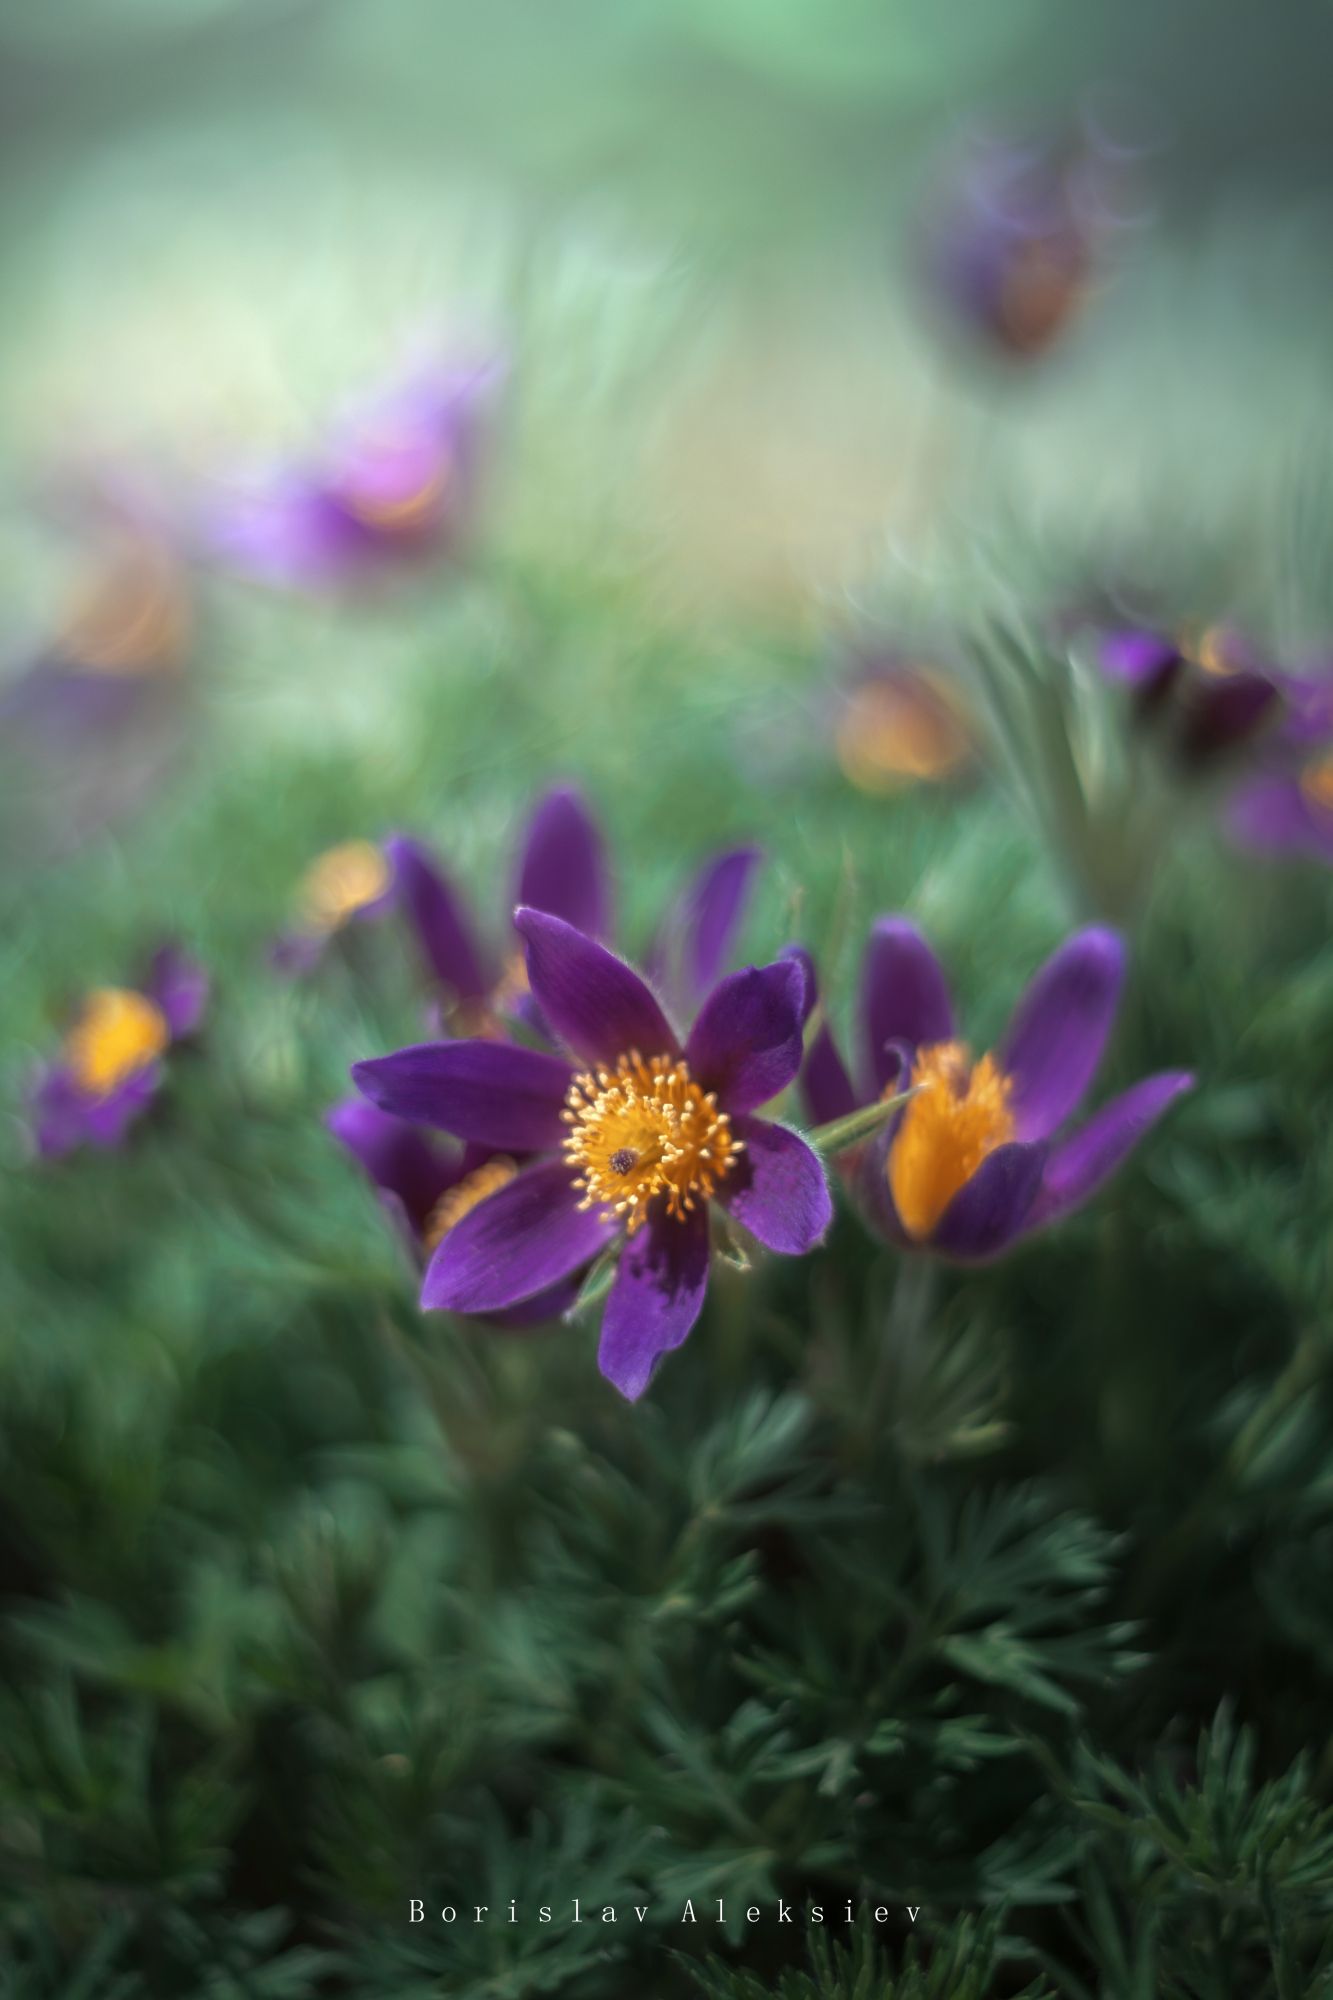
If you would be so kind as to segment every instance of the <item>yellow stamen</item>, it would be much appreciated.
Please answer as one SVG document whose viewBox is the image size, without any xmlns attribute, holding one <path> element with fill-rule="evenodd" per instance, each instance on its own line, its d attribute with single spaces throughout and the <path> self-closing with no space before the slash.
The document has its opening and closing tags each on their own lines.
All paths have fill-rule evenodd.
<svg viewBox="0 0 1333 2000">
<path fill-rule="evenodd" d="M 171 560 L 151 542 L 131 541 L 77 594 L 60 638 L 61 650 L 86 670 L 127 675 L 170 671 L 181 666 L 189 641 L 190 615 L 188 601 Z"/>
<path fill-rule="evenodd" d="M 579 1170 L 574 1184 L 585 1191 L 581 1207 L 603 1206 L 625 1221 L 627 1234 L 633 1235 L 646 1219 L 650 1206 L 662 1197 L 667 1215 L 681 1220 L 701 1202 L 709 1199 L 744 1147 L 733 1136 L 727 1115 L 718 1110 L 715 1093 L 706 1093 L 691 1079 L 686 1063 L 660 1055 L 646 1061 L 635 1051 L 619 1059 L 613 1071 L 605 1067 L 573 1079 L 562 1116 L 571 1128 L 563 1144 L 569 1163 Z"/>
<path fill-rule="evenodd" d="M 1333 813 L 1333 754 L 1325 754 L 1306 765 L 1301 774 L 1301 790 L 1308 802 L 1318 810 Z"/>
<path fill-rule="evenodd" d="M 938 677 L 922 671 L 899 679 L 891 677 L 867 681 L 850 692 L 836 731 L 837 756 L 847 778 L 860 789 L 879 795 L 907 782 L 944 780 L 968 758 L 972 743 L 953 694 Z"/>
<path fill-rule="evenodd" d="M 481 1165 L 444 1193 L 431 1212 L 423 1229 L 423 1241 L 426 1249 L 434 1251 L 449 1231 L 479 1204 L 510 1182 L 518 1171 L 516 1161 L 501 1154 Z"/>
<path fill-rule="evenodd" d="M 313 862 L 303 877 L 297 897 L 302 919 L 309 929 L 319 934 L 334 931 L 358 912 L 377 900 L 390 887 L 390 865 L 380 848 L 365 840 L 353 840 L 329 849 Z"/>
<path fill-rule="evenodd" d="M 143 994 L 130 989 L 98 988 L 89 995 L 77 1022 L 65 1040 L 65 1058 L 79 1086 L 98 1095 L 105 1095 L 135 1073 L 150 1065 L 165 1049 L 171 1037 L 163 1011 Z"/>
<path fill-rule="evenodd" d="M 966 1046 L 950 1042 L 920 1048 L 909 1080 L 916 1093 L 907 1103 L 889 1153 L 887 1172 L 895 1207 L 907 1233 L 918 1241 L 931 1233 L 952 1199 L 994 1149 L 1014 1138 L 1014 1122 L 1010 1106 L 1012 1082 L 988 1053 L 972 1066 Z"/>
</svg>

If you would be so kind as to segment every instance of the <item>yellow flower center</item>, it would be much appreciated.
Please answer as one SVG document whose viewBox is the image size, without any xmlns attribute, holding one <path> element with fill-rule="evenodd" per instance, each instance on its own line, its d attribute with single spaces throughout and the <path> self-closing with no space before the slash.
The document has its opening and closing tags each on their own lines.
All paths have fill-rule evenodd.
<svg viewBox="0 0 1333 2000">
<path fill-rule="evenodd" d="M 897 1212 L 908 1235 L 918 1240 L 930 1235 L 954 1196 L 993 1150 L 1014 1138 L 1014 1122 L 1010 1106 L 1012 1082 L 988 1053 L 973 1066 L 966 1046 L 951 1041 L 920 1048 L 909 1080 L 916 1093 L 905 1107 L 888 1155 L 887 1174 Z"/>
<path fill-rule="evenodd" d="M 127 1078 L 150 1064 L 163 1052 L 171 1037 L 163 1011 L 144 995 L 130 989 L 100 988 L 89 994 L 79 1018 L 65 1041 L 65 1058 L 79 1086 L 97 1095 L 106 1095 Z"/>
<path fill-rule="evenodd" d="M 509 1183 L 518 1171 L 516 1162 L 507 1156 L 500 1155 L 481 1165 L 444 1193 L 431 1212 L 423 1229 L 423 1239 L 426 1249 L 433 1251 L 453 1228 L 480 1203 Z"/>
<path fill-rule="evenodd" d="M 390 865 L 379 847 L 365 840 L 352 840 L 329 849 L 313 862 L 303 877 L 297 897 L 304 924 L 315 933 L 332 932 L 386 892 L 390 882 Z"/>
<path fill-rule="evenodd" d="M 1306 766 L 1301 775 L 1301 788 L 1306 799 L 1318 810 L 1333 813 L 1333 755 L 1324 755 Z"/>
<path fill-rule="evenodd" d="M 635 1051 L 619 1059 L 613 1071 L 605 1067 L 573 1079 L 562 1116 L 570 1128 L 564 1142 L 565 1155 L 578 1172 L 574 1184 L 585 1192 L 581 1207 L 603 1206 L 624 1219 L 628 1235 L 636 1233 L 656 1200 L 664 1198 L 667 1214 L 679 1220 L 711 1196 L 744 1147 L 733 1136 L 727 1115 L 718 1110 L 715 1093 L 706 1093 L 691 1079 L 686 1062 L 658 1055 L 647 1062 Z"/>
<path fill-rule="evenodd" d="M 189 640 L 190 614 L 187 599 L 169 558 L 151 544 L 130 544 L 83 588 L 75 598 L 61 636 L 61 648 L 84 669 L 103 673 L 132 675 L 173 670 L 181 665 Z"/>
<path fill-rule="evenodd" d="M 966 727 L 952 694 L 935 676 L 921 672 L 919 690 L 906 678 L 869 681 L 852 691 L 835 732 L 837 753 L 844 773 L 859 789 L 882 794 L 905 782 L 946 779 L 966 758 L 971 747 Z"/>
<path fill-rule="evenodd" d="M 1236 654 L 1234 637 L 1225 626 L 1213 625 L 1202 630 L 1193 641 L 1192 656 L 1195 663 L 1205 673 L 1216 678 L 1229 678 L 1239 671 L 1239 661 Z"/>
</svg>

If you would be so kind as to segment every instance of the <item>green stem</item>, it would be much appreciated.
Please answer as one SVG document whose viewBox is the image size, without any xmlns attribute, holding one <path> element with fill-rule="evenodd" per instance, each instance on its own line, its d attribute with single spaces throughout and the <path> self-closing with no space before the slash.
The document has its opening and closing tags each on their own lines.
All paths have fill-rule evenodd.
<svg viewBox="0 0 1333 2000">
<path fill-rule="evenodd" d="M 815 1128 L 805 1135 L 809 1144 L 822 1153 L 833 1154 L 859 1143 L 883 1127 L 912 1094 L 912 1090 L 905 1090 Z"/>
</svg>

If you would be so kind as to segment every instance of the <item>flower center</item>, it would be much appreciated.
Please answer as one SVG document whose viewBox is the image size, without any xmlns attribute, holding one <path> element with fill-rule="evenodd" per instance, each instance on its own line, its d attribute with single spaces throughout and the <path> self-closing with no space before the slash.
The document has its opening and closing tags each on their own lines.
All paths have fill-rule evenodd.
<svg viewBox="0 0 1333 2000">
<path fill-rule="evenodd" d="M 386 892 L 390 882 L 390 865 L 379 847 L 365 840 L 354 840 L 335 846 L 318 857 L 304 873 L 297 898 L 305 924 L 316 933 L 332 932 Z"/>
<path fill-rule="evenodd" d="M 189 635 L 190 614 L 186 598 L 168 557 L 148 543 L 130 543 L 76 594 L 59 642 L 66 653 L 86 671 L 133 675 L 172 670 L 182 663 Z"/>
<path fill-rule="evenodd" d="M 1012 1082 L 988 1053 L 973 1066 L 966 1046 L 951 1042 L 919 1048 L 910 1079 L 916 1093 L 906 1105 L 889 1152 L 887 1174 L 897 1212 L 908 1234 L 918 1241 L 931 1233 L 952 1199 L 994 1149 L 1014 1138 L 1014 1122 L 1010 1106 Z"/>
<path fill-rule="evenodd" d="M 1307 801 L 1316 809 L 1328 813 L 1333 813 L 1333 754 L 1326 754 L 1308 764 L 1301 773 L 1301 790 Z"/>
<path fill-rule="evenodd" d="M 1088 283 L 1087 253 L 1075 238 L 1058 232 L 1028 240 L 1012 249 L 999 286 L 998 317 L 1005 334 L 1022 353 L 1035 352 L 1045 347 L 1079 306 Z"/>
<path fill-rule="evenodd" d="M 430 1213 L 423 1228 L 423 1243 L 432 1252 L 464 1216 L 511 1181 L 518 1171 L 516 1162 L 507 1156 L 499 1155 L 478 1167 L 445 1192 Z"/>
<path fill-rule="evenodd" d="M 567 1159 L 578 1170 L 575 1185 L 584 1190 L 583 1209 L 601 1205 L 623 1219 L 630 1236 L 642 1225 L 653 1202 L 664 1197 L 667 1215 L 679 1219 L 710 1198 L 744 1147 L 732 1134 L 728 1116 L 718 1110 L 715 1093 L 705 1093 L 690 1076 L 686 1062 L 659 1055 L 646 1062 L 636 1051 L 620 1058 L 613 1070 L 603 1067 L 573 1079 L 562 1116 L 570 1128 L 563 1145 Z"/>
<path fill-rule="evenodd" d="M 397 446 L 392 438 L 384 439 L 376 455 L 364 463 L 348 482 L 341 498 L 348 511 L 365 526 L 389 534 L 408 534 L 424 524 L 435 512 L 448 487 L 451 467 L 446 453 L 424 455 L 421 445 L 411 439 Z"/>
<path fill-rule="evenodd" d="M 80 1088 L 100 1096 L 107 1094 L 127 1078 L 151 1064 L 163 1051 L 171 1038 L 163 1011 L 144 995 L 130 989 L 100 988 L 89 994 L 79 1018 L 65 1040 L 65 1058 Z"/>
<path fill-rule="evenodd" d="M 881 794 L 904 782 L 946 779 L 966 758 L 970 748 L 967 730 L 952 696 L 934 676 L 918 670 L 910 678 L 871 680 L 852 691 L 836 730 L 837 755 L 848 779 L 862 790 Z"/>
</svg>

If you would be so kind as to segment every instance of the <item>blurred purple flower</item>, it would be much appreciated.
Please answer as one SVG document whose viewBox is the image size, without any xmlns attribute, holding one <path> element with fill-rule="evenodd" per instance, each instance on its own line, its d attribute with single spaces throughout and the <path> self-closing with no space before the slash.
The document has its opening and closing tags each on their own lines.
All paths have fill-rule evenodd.
<svg viewBox="0 0 1333 2000">
<path fill-rule="evenodd" d="M 1260 768 L 1238 785 L 1226 807 L 1226 823 L 1233 837 L 1243 845 L 1262 853 L 1304 855 L 1333 865 L 1333 673 L 1326 667 L 1282 676 L 1283 715 L 1265 743 L 1259 760 Z"/>
<path fill-rule="evenodd" d="M 998 1054 L 973 1059 L 959 1039 L 944 972 L 921 933 L 901 916 L 875 923 L 862 970 L 859 1019 L 863 1046 L 860 1081 L 853 1081 L 827 1024 L 820 1026 L 807 1052 L 802 1081 L 811 1115 L 822 1125 L 910 1087 L 914 1093 L 883 1130 L 852 1157 L 850 1170 L 871 1225 L 899 1248 L 929 1250 L 956 1261 L 987 1261 L 1091 1200 L 1174 1098 L 1193 1085 L 1192 1075 L 1176 1070 L 1148 1077 L 1115 1098 L 1070 1135 L 1058 1137 L 1090 1087 L 1114 1021 L 1124 972 L 1124 948 L 1116 932 L 1094 927 L 1075 934 L 1046 962 L 1020 1001 Z"/>
<path fill-rule="evenodd" d="M 480 1039 L 424 1045 L 354 1066 L 356 1086 L 382 1111 L 452 1132 L 466 1143 L 533 1156 L 508 1184 L 479 1203 L 445 1233 L 424 1274 L 422 1307 L 481 1315 L 508 1310 L 583 1272 L 615 1245 L 621 1252 L 603 1316 L 598 1365 L 631 1400 L 642 1394 L 661 1355 L 683 1343 L 703 1308 L 710 1261 L 710 1208 L 715 1200 L 764 1245 L 783 1254 L 804 1254 L 823 1237 L 832 1215 L 822 1164 L 798 1133 L 752 1114 L 792 1083 L 800 1066 L 806 990 L 805 968 L 791 958 L 732 974 L 712 989 L 683 1048 L 652 990 L 627 964 L 556 916 L 521 908 L 514 919 L 525 941 L 530 991 L 553 1035 L 589 1070 L 557 1054 Z"/>
<path fill-rule="evenodd" d="M 207 1006 L 209 983 L 203 968 L 176 947 L 166 945 L 155 954 L 141 988 L 96 988 L 88 995 L 55 1060 L 42 1067 L 32 1087 L 28 1102 L 33 1142 L 42 1158 L 59 1157 L 84 1144 L 110 1149 L 119 1145 L 133 1121 L 148 1107 L 162 1083 L 162 1059 L 171 1045 L 197 1031 Z"/>
<path fill-rule="evenodd" d="M 925 262 L 934 292 L 968 328 L 1011 357 L 1028 360 L 1049 350 L 1083 309 L 1094 283 L 1106 268 L 1112 243 L 1127 227 L 1124 192 L 1128 163 L 1126 153 L 1087 125 L 1074 127 L 1057 139 L 1023 139 L 992 134 L 975 136 L 958 155 L 926 218 Z"/>
<path fill-rule="evenodd" d="M 234 488 L 206 511 L 200 532 L 205 547 L 226 564 L 264 583 L 318 591 L 362 584 L 408 566 L 458 553 L 471 527 L 477 501 L 487 420 L 505 371 L 500 361 L 489 360 L 419 367 L 349 412 L 328 443 L 310 462 L 281 464 Z"/>
<path fill-rule="evenodd" d="M 859 789 L 881 797 L 916 783 L 940 783 L 957 778 L 977 759 L 977 738 L 955 686 L 947 673 L 894 654 L 883 652 L 860 657 L 836 695 L 834 727 L 835 752 L 846 778 Z"/>
<path fill-rule="evenodd" d="M 1298 698 L 1299 680 L 1268 663 L 1245 635 L 1230 625 L 1213 625 L 1194 636 L 1169 634 L 1152 628 L 1131 626 L 1103 630 L 1097 637 L 1095 658 L 1106 679 L 1129 690 L 1136 718 L 1160 736 L 1177 760 L 1187 768 L 1202 769 L 1243 747 L 1276 722 L 1290 702 Z"/>
<path fill-rule="evenodd" d="M 295 977 L 315 969 L 332 942 L 352 924 L 386 915 L 395 905 L 397 887 L 388 846 L 354 838 L 323 851 L 307 868 L 298 884 L 294 924 L 275 939 L 270 952 L 275 969 Z"/>
</svg>

